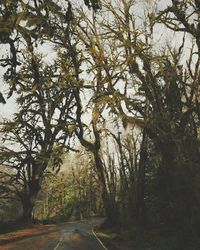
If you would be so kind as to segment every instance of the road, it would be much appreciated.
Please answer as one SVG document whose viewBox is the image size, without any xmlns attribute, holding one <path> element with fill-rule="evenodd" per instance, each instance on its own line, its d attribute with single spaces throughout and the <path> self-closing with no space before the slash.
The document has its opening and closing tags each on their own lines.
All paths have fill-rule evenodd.
<svg viewBox="0 0 200 250">
<path fill-rule="evenodd" d="M 0 242 L 0 250 L 101 250 L 105 249 L 96 238 L 93 233 L 92 228 L 96 225 L 101 223 L 103 219 L 94 219 L 77 222 L 73 222 L 65 223 L 57 225 L 34 227 L 34 230 L 24 230 L 17 232 L 11 233 L 5 236 L 3 240 L 1 235 Z"/>
</svg>

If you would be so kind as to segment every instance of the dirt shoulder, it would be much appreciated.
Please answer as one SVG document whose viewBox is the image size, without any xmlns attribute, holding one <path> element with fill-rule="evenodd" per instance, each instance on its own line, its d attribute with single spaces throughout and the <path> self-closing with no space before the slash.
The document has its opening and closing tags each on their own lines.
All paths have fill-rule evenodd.
<svg viewBox="0 0 200 250">
<path fill-rule="evenodd" d="M 3 234 L 4 233 L 0 234 L 0 245 L 3 244 L 23 239 L 34 236 L 40 235 L 47 232 L 47 231 L 51 230 L 53 231 L 55 227 L 55 225 L 32 225 L 34 226 L 27 227 L 23 229 L 21 229 L 11 232 Z"/>
</svg>

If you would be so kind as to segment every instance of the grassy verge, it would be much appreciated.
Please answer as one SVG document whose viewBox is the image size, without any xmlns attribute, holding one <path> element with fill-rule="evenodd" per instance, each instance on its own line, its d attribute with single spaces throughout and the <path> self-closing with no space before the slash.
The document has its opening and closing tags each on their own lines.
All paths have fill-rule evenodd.
<svg viewBox="0 0 200 250">
<path fill-rule="evenodd" d="M 109 250 L 200 250 L 200 240 L 191 236 L 191 235 L 188 231 L 184 236 L 181 232 L 180 236 L 176 230 L 176 232 L 171 229 L 171 230 L 167 232 L 162 232 L 158 229 L 153 229 L 140 232 L 136 228 L 135 230 L 127 231 L 111 228 L 113 229 L 107 229 L 95 228 L 95 232 L 99 238 L 108 249 Z"/>
<path fill-rule="evenodd" d="M 98 237 L 109 250 L 133 250 L 133 245 L 128 233 L 129 232 L 121 232 L 117 229 L 107 229 L 95 228 L 95 232 Z"/>
</svg>

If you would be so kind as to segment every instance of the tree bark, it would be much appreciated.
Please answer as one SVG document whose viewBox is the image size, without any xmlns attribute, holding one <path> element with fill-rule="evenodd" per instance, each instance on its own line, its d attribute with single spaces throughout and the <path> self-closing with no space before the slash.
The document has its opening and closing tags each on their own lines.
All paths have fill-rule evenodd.
<svg viewBox="0 0 200 250">
<path fill-rule="evenodd" d="M 117 221 L 116 210 L 116 208 L 113 203 L 112 205 L 109 196 L 109 195 L 106 184 L 104 173 L 103 164 L 100 156 L 99 155 L 98 150 L 93 152 L 96 168 L 99 182 L 101 193 L 102 199 L 104 206 L 105 211 L 106 219 L 105 225 L 108 226 L 113 225 L 111 226 L 116 225 Z"/>
<path fill-rule="evenodd" d="M 32 214 L 36 199 L 39 192 L 41 188 L 39 184 L 39 180 L 33 180 L 28 183 L 28 192 L 24 193 L 24 194 L 21 198 L 22 205 L 23 211 L 23 213 L 22 218 L 23 222 L 32 222 L 33 220 L 33 214 Z"/>
<path fill-rule="evenodd" d="M 32 202 L 30 197 L 27 197 L 22 200 L 23 212 L 22 218 L 23 222 L 32 222 L 32 213 L 34 205 L 33 202 Z"/>
<path fill-rule="evenodd" d="M 143 135 L 140 153 L 139 167 L 138 172 L 137 184 L 136 203 L 136 217 L 138 226 L 144 227 L 146 223 L 145 203 L 144 199 L 145 193 L 145 178 L 146 164 L 148 159 L 147 148 L 147 134 L 145 128 L 143 131 Z"/>
</svg>

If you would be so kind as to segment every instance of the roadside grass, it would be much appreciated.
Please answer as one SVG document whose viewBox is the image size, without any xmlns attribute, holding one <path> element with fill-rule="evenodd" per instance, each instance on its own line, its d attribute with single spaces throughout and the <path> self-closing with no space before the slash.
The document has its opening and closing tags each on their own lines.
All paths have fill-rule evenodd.
<svg viewBox="0 0 200 250">
<path fill-rule="evenodd" d="M 14 230 L 12 232 L 8 232 L 6 233 L 0 234 L 0 245 L 3 244 L 8 243 L 11 241 L 16 241 L 18 240 L 27 238 L 31 236 L 31 237 L 35 235 L 36 236 L 40 234 L 42 234 L 48 231 L 49 230 L 54 230 L 54 229 L 56 225 L 33 225 L 29 226 L 26 226 L 26 227 Z"/>
<path fill-rule="evenodd" d="M 98 237 L 109 250 L 133 250 L 132 246 L 132 242 L 128 236 L 127 232 L 124 231 L 123 233 L 118 230 L 118 228 L 106 229 L 102 229 L 98 227 L 97 227 L 94 229 L 96 234 Z"/>
<path fill-rule="evenodd" d="M 0 235 L 3 234 L 14 231 L 18 230 L 31 226 L 31 224 L 29 223 L 23 223 L 19 221 L 10 221 L 6 222 L 1 222 L 0 225 Z"/>
<path fill-rule="evenodd" d="M 55 225 L 36 225 L 29 227 L 0 235 L 0 249 L 3 250 L 9 249 L 13 250 L 20 249 L 27 249 L 28 245 L 28 248 L 34 250 L 43 249 L 43 247 L 59 237 L 59 232 L 53 229 L 55 229 Z"/>
<path fill-rule="evenodd" d="M 179 232 L 172 230 L 166 232 L 162 232 L 159 228 L 150 230 L 140 231 L 136 228 L 128 231 L 122 229 L 114 228 L 109 229 L 95 228 L 95 232 L 99 238 L 108 249 L 109 250 L 200 250 L 200 239 L 190 237 L 190 234 L 186 234 L 184 238 L 182 234 L 179 235 Z"/>
</svg>

